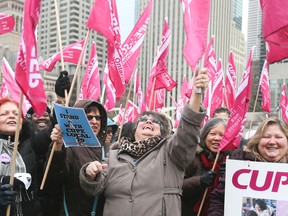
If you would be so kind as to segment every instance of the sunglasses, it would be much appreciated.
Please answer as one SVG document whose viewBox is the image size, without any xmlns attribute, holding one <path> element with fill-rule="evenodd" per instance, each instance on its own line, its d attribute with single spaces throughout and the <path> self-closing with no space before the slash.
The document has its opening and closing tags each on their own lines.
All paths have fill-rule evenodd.
<svg viewBox="0 0 288 216">
<path fill-rule="evenodd" d="M 100 121 L 101 120 L 101 116 L 99 115 L 86 115 L 88 120 L 91 121 L 94 117 L 96 121 Z"/>
<path fill-rule="evenodd" d="M 146 117 L 140 117 L 138 121 L 139 122 L 145 122 L 150 121 L 155 124 L 161 125 L 161 122 L 159 120 L 155 119 L 150 119 Z"/>
</svg>

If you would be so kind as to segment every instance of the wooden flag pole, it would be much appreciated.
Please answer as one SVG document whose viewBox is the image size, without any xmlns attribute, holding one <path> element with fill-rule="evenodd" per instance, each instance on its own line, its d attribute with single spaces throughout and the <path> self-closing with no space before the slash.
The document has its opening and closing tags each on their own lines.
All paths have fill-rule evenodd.
<svg viewBox="0 0 288 216">
<path fill-rule="evenodd" d="M 64 63 L 63 51 L 62 44 L 61 34 L 60 27 L 59 12 L 58 4 L 57 0 L 54 0 L 55 10 L 56 16 L 57 30 L 59 45 L 60 53 L 61 61 L 61 65 L 62 71 L 65 70 Z"/>
<path fill-rule="evenodd" d="M 15 168 L 16 164 L 16 158 L 18 150 L 19 139 L 20 129 L 20 124 L 23 122 L 21 121 L 22 115 L 22 110 L 23 98 L 23 94 L 21 91 L 20 96 L 20 101 L 18 109 L 18 115 L 17 119 L 16 128 L 15 136 L 13 148 L 13 154 L 11 164 L 11 168 L 9 184 L 13 185 L 14 181 Z M 11 205 L 8 205 L 7 208 L 6 212 L 6 216 L 8 216 L 10 215 Z"/>
<path fill-rule="evenodd" d="M 73 90 L 76 80 L 77 75 L 79 71 L 80 67 L 83 57 L 84 53 L 86 49 L 87 43 L 91 30 L 89 29 L 88 29 L 85 39 L 83 47 L 79 58 L 75 72 L 73 78 L 70 89 L 66 102 L 66 104 L 64 105 L 68 106 L 70 100 L 72 95 Z"/>
</svg>

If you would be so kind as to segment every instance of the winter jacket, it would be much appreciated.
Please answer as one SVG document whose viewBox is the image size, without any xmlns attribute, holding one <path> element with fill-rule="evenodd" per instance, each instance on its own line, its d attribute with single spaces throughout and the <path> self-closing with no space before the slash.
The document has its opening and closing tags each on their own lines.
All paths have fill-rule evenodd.
<svg viewBox="0 0 288 216">
<path fill-rule="evenodd" d="M 215 157 L 215 154 L 212 154 L 209 150 L 205 149 L 206 150 L 202 150 L 196 153 L 196 156 L 191 164 L 186 169 L 183 184 L 182 208 L 182 216 L 192 216 L 197 215 L 200 204 L 202 200 L 203 195 L 206 188 L 201 186 L 200 179 L 202 174 L 212 169 Z M 216 176 L 214 185 L 210 186 L 205 199 L 204 205 L 201 211 L 201 215 L 206 215 L 206 208 L 209 203 L 209 199 L 210 193 L 218 184 L 218 180 L 220 177 L 220 175 Z M 224 153 L 222 152 L 219 157 L 217 164 L 214 171 L 218 173 L 219 172 L 220 164 L 225 161 L 227 152 Z"/>
<path fill-rule="evenodd" d="M 37 165 L 38 163 L 36 154 L 40 153 L 44 153 L 44 151 L 47 151 L 49 143 L 44 141 L 45 137 L 41 135 L 34 136 L 33 129 L 31 122 L 24 121 L 19 137 L 18 151 L 22 157 L 26 168 L 26 172 L 30 174 L 32 178 L 31 187 L 26 191 L 24 187 L 21 192 L 23 201 L 22 202 L 22 206 L 23 216 L 38 216 L 42 215 L 42 212 L 39 200 L 38 201 L 39 183 L 37 177 Z M 14 142 L 14 136 L 8 136 L 0 133 L 0 138 L 8 140 L 10 138 L 10 142 Z M 3 211 L 6 212 L 6 208 L 0 210 L 0 215 L 2 215 Z M 15 210 L 11 209 L 11 216 L 13 216 L 14 211 Z"/>
<path fill-rule="evenodd" d="M 74 147 L 64 148 L 64 146 L 62 151 L 55 151 L 53 157 L 49 170 L 46 182 L 49 186 L 49 187 L 54 185 L 54 191 L 56 187 L 60 190 L 64 190 L 64 196 L 62 200 L 65 199 L 65 204 L 61 206 L 61 210 L 60 215 L 65 215 L 65 208 L 69 212 L 69 216 L 84 216 L 91 215 L 93 204 L 96 196 L 86 195 L 80 186 L 79 181 L 79 173 L 80 169 L 85 163 L 97 160 L 98 161 L 102 161 L 102 148 L 86 147 Z M 104 144 L 106 136 L 107 119 L 107 115 L 105 110 L 103 106 L 99 103 L 95 101 L 89 100 L 83 100 L 78 102 L 79 103 L 73 107 L 82 107 L 85 111 L 89 105 L 96 105 L 99 111 L 102 118 L 101 123 L 100 136 L 98 136 L 98 139 L 101 144 Z M 100 203 L 97 207 L 97 215 L 101 216 L 101 208 Z M 99 203 L 102 202 L 102 195 Z"/>
<path fill-rule="evenodd" d="M 85 171 L 88 163 L 81 168 L 80 175 L 80 182 L 81 186 L 86 193 L 93 195 L 98 194 L 105 190 L 105 195 L 106 199 L 103 216 L 145 216 L 149 215 L 154 216 L 181 216 L 181 203 L 182 185 L 185 168 L 190 164 L 194 157 L 199 139 L 199 135 L 200 125 L 205 115 L 205 112 L 197 113 L 185 106 L 182 115 L 177 131 L 174 135 L 165 138 L 136 161 L 128 154 L 120 150 L 110 150 L 109 155 L 104 161 L 108 164 L 108 168 L 99 173 L 94 182 L 85 177 Z"/>
</svg>

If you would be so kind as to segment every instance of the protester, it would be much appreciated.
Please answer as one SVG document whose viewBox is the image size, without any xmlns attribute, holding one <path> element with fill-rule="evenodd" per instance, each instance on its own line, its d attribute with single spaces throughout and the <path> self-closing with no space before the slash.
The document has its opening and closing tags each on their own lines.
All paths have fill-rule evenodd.
<svg viewBox="0 0 288 216">
<path fill-rule="evenodd" d="M 5 97 L 0 99 L 0 161 L 1 159 L 0 168 L 0 181 L 1 185 L 0 192 L 0 215 L 6 215 L 7 205 L 11 204 L 11 215 L 36 216 L 42 215 L 41 210 L 40 203 L 38 199 L 37 165 L 37 161 L 36 152 L 43 147 L 44 143 L 37 142 L 33 142 L 34 132 L 31 122 L 25 121 L 21 118 L 20 123 L 19 143 L 18 145 L 15 168 L 15 173 L 20 173 L 22 177 L 25 176 L 25 178 L 21 178 L 23 182 L 14 177 L 14 183 L 13 188 L 9 184 L 11 168 L 13 156 L 14 140 L 16 131 L 16 127 L 18 115 L 18 103 L 12 99 L 7 97 Z M 28 189 L 29 183 L 32 183 Z"/>
<path fill-rule="evenodd" d="M 267 118 L 263 122 L 258 128 L 255 134 L 249 141 L 246 148 L 243 150 L 239 149 L 234 151 L 229 158 L 237 160 L 253 161 L 266 162 L 283 163 L 287 163 L 288 159 L 288 127 L 286 123 L 279 119 Z M 225 178 L 221 178 L 218 187 L 211 193 L 211 197 L 210 204 L 208 211 L 209 215 L 213 216 L 224 215 L 224 205 L 225 183 Z"/>
<path fill-rule="evenodd" d="M 35 132 L 37 133 L 37 132 L 45 129 L 51 127 L 53 119 L 53 114 L 52 116 L 51 111 L 49 107 L 46 108 L 46 112 L 41 116 L 40 117 L 36 115 L 32 107 L 30 108 L 29 108 L 26 114 L 26 119 L 30 120 L 32 121 L 35 128 Z"/>
<path fill-rule="evenodd" d="M 229 109 L 224 107 L 219 107 L 221 108 L 217 108 L 214 112 L 212 116 L 214 117 L 212 118 L 221 118 L 227 120 L 229 119 L 230 115 L 230 111 Z"/>
<path fill-rule="evenodd" d="M 106 199 L 104 210 L 104 215 L 115 215 L 120 216 L 135 215 L 139 216 L 150 215 L 158 215 L 177 216 L 181 215 L 181 208 L 180 197 L 182 193 L 181 189 L 185 168 L 193 159 L 199 139 L 200 126 L 205 114 L 200 107 L 201 98 L 201 94 L 196 94 L 196 88 L 207 88 L 208 82 L 207 69 L 202 69 L 198 76 L 198 69 L 195 74 L 194 90 L 189 102 L 184 108 L 177 132 L 171 137 L 171 129 L 169 120 L 162 114 L 151 111 L 147 111 L 141 114 L 130 134 L 134 134 L 133 138 L 121 137 L 118 150 L 110 150 L 109 155 L 102 164 L 98 161 L 94 161 L 86 164 L 81 168 L 80 175 L 80 180 L 81 186 L 86 193 L 94 196 L 104 191 Z"/>
<path fill-rule="evenodd" d="M 207 215 L 206 211 L 209 204 L 210 194 L 213 189 L 218 185 L 218 180 L 220 176 L 219 171 L 221 163 L 225 162 L 227 152 L 221 152 L 217 161 L 214 172 L 211 170 L 213 166 L 220 143 L 224 133 L 227 121 L 221 118 L 212 118 L 205 124 L 201 131 L 200 136 L 200 144 L 197 151 L 196 156 L 191 164 L 186 168 L 183 184 L 182 209 L 182 216 L 188 216 L 197 215 L 202 199 L 205 189 L 208 188 L 208 191 L 201 211 L 201 215 Z"/>
<path fill-rule="evenodd" d="M 112 145 L 115 141 L 115 136 L 117 132 L 118 128 L 118 126 L 112 119 L 108 118 L 107 119 L 107 133 L 105 143 L 105 153 L 108 153 L 110 149 L 111 143 Z"/>
<path fill-rule="evenodd" d="M 224 119 L 228 121 L 228 120 L 230 116 L 230 111 L 229 109 L 224 107 L 220 107 L 215 110 L 213 114 L 213 118 L 218 118 L 216 117 Z M 247 143 L 248 141 L 249 140 L 244 137 L 241 137 L 241 139 L 238 147 L 239 149 L 243 149 L 243 148 Z"/>
<path fill-rule="evenodd" d="M 39 143 L 45 142 L 50 144 L 52 141 L 50 135 L 55 124 L 55 120 L 51 111 L 49 107 L 46 108 L 46 112 L 42 116 L 38 117 L 34 111 L 32 107 L 26 112 L 26 119 L 31 120 L 34 126 L 34 133 L 42 138 L 43 141 Z M 39 198 L 42 208 L 43 214 L 46 216 L 58 216 L 60 211 L 61 204 L 62 198 L 62 193 L 61 188 L 57 188 L 53 187 L 46 187 L 42 190 L 39 191 Z M 42 146 L 46 148 L 41 153 L 37 152 L 37 162 L 38 160 L 37 174 L 38 182 L 41 183 L 42 181 L 45 169 L 45 163 L 47 159 L 47 154 L 50 146 L 46 144 Z M 56 82 L 61 78 L 59 77 Z"/>
<path fill-rule="evenodd" d="M 85 194 L 80 187 L 79 180 L 79 170 L 85 163 L 96 160 L 101 162 L 102 154 L 105 155 L 104 149 L 104 145 L 106 137 L 107 125 L 107 115 L 104 107 L 99 103 L 97 101 L 85 99 L 77 102 L 73 107 L 83 108 L 85 112 L 92 130 L 97 137 L 103 148 L 87 147 L 73 147 L 65 148 L 62 137 L 62 131 L 58 125 L 55 126 L 51 134 L 51 138 L 56 145 L 54 154 L 47 179 L 47 184 L 64 185 L 64 205 L 61 212 L 61 215 L 91 215 L 95 210 L 93 207 L 95 201 L 95 207 L 97 202 L 97 198 Z M 101 208 L 96 210 L 101 212 Z M 98 211 L 96 215 L 100 215 Z"/>
</svg>

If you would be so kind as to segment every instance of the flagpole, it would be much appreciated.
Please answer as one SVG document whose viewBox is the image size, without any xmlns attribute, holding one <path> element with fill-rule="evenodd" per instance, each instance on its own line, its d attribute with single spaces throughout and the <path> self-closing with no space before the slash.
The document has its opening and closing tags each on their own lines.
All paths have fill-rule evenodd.
<svg viewBox="0 0 288 216">
<path fill-rule="evenodd" d="M 101 97 L 100 103 L 103 104 L 104 100 L 105 88 L 106 90 L 105 86 L 107 85 L 103 84 L 102 92 Z"/>
<path fill-rule="evenodd" d="M 203 195 L 200 206 L 198 211 L 197 216 L 200 216 L 203 205 L 208 191 L 208 187 L 206 187 L 206 188 Z M 220 154 L 220 151 L 218 151 L 215 158 L 212 169 L 210 170 L 214 171 Z"/>
<path fill-rule="evenodd" d="M 61 34 L 60 27 L 59 12 L 58 4 L 57 0 L 54 0 L 55 10 L 56 15 L 57 31 L 59 43 L 60 52 L 61 62 L 62 71 L 65 70 L 64 63 L 63 51 L 62 44 Z"/>
<path fill-rule="evenodd" d="M 78 62 L 73 78 L 70 89 L 66 102 L 66 104 L 64 105 L 68 106 L 73 90 L 76 80 L 77 75 L 79 71 L 83 56 L 86 49 L 87 42 L 91 31 L 92 30 L 88 29 L 86 36 L 80 56 Z"/>
<path fill-rule="evenodd" d="M 11 168 L 9 184 L 13 185 L 14 181 L 14 177 L 16 164 L 16 159 L 18 148 L 19 141 L 20 127 L 22 115 L 22 110 L 23 98 L 23 94 L 21 90 L 20 96 L 20 100 L 18 108 L 18 113 L 16 126 L 15 139 L 14 138 L 13 152 L 11 164 Z M 6 212 L 6 216 L 8 216 L 10 215 L 11 205 L 8 205 L 7 208 Z"/>
<path fill-rule="evenodd" d="M 127 107 L 129 100 L 132 87 L 135 74 L 135 71 L 137 70 L 134 70 L 132 77 L 130 80 L 130 84 L 127 97 L 126 100 L 126 104 L 125 104 L 123 116 L 122 121 L 120 126 L 120 130 L 118 136 L 118 141 L 119 143 L 120 139 L 122 132 L 124 122 L 126 117 L 126 113 Z"/>
</svg>

